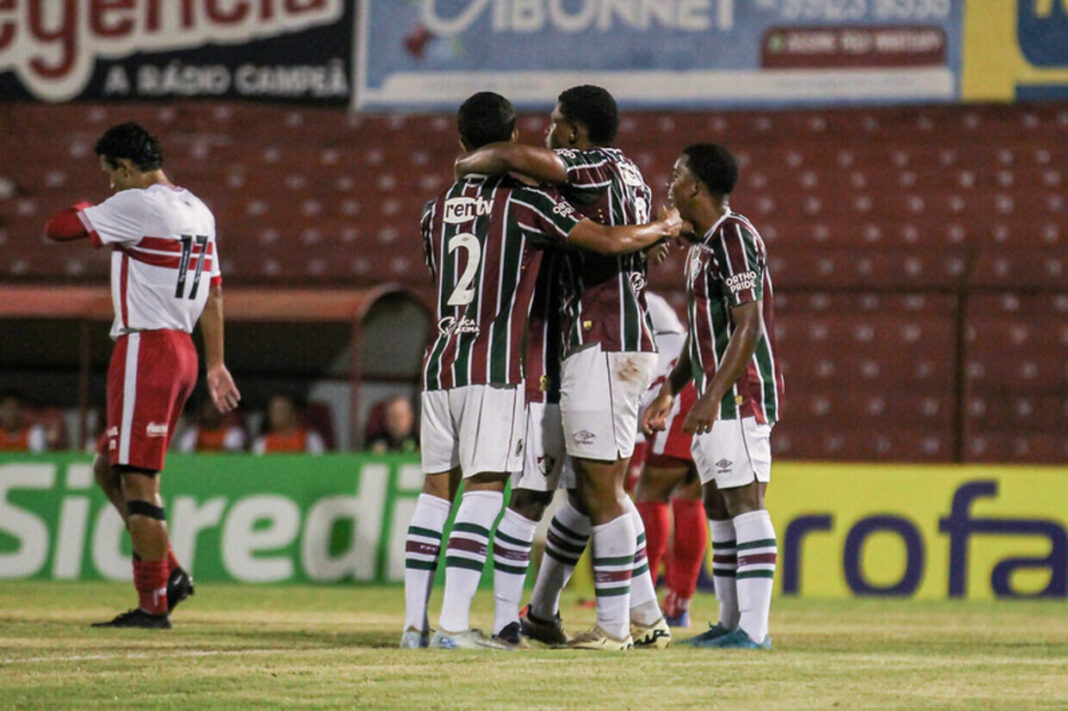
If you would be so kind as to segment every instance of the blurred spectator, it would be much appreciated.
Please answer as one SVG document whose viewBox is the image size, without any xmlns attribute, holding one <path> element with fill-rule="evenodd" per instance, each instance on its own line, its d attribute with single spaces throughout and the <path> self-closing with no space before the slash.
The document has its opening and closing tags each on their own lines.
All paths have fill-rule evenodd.
<svg viewBox="0 0 1068 711">
<path fill-rule="evenodd" d="M 374 453 L 396 452 L 411 453 L 419 451 L 419 443 L 417 435 L 414 430 L 415 422 L 415 415 L 409 398 L 404 396 L 395 396 L 386 402 L 384 417 L 384 428 L 380 433 L 370 439 L 367 446 L 368 450 Z"/>
<path fill-rule="evenodd" d="M 267 427 L 265 433 L 255 439 L 252 452 L 256 454 L 305 452 L 313 454 L 321 454 L 326 450 L 325 443 L 319 432 L 308 429 L 304 422 L 301 410 L 292 398 L 282 395 L 277 395 L 270 399 L 267 412 Z"/>
<path fill-rule="evenodd" d="M 0 396 L 0 451 L 42 452 L 47 450 L 47 434 L 45 429 L 41 424 L 31 421 L 24 410 L 22 401 L 19 395 L 11 391 L 4 391 Z"/>
<path fill-rule="evenodd" d="M 198 408 L 196 422 L 186 429 L 179 440 L 177 446 L 178 451 L 183 453 L 202 452 L 241 452 L 247 447 L 247 436 L 244 428 L 235 422 L 230 412 L 225 419 L 209 398 L 205 397 Z"/>
</svg>

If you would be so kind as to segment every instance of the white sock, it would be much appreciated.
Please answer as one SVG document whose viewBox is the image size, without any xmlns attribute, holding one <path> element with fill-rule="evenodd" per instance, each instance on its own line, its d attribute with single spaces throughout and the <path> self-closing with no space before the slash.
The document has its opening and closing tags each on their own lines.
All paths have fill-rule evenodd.
<svg viewBox="0 0 1068 711">
<path fill-rule="evenodd" d="M 770 607 L 777 556 L 777 547 L 774 530 L 769 513 L 765 510 L 758 510 L 736 516 L 733 520 L 738 544 L 738 557 L 736 581 L 740 616 L 739 625 L 753 641 L 760 643 L 767 636 Z"/>
<path fill-rule="evenodd" d="M 596 597 L 597 625 L 608 635 L 619 640 L 630 635 L 630 589 L 635 557 L 636 539 L 632 517 L 625 511 L 624 514 L 604 524 L 592 527 L 594 581 Z"/>
<path fill-rule="evenodd" d="M 547 620 L 551 619 L 558 613 L 560 594 L 570 577 L 588 542 L 591 529 L 589 518 L 575 509 L 569 501 L 565 501 L 551 520 L 547 535 L 546 547 L 536 580 L 531 600 L 531 612 L 537 617 Z"/>
<path fill-rule="evenodd" d="M 519 621 L 518 610 L 529 565 L 530 553 L 537 523 L 526 518 L 507 507 L 494 535 L 494 569 L 495 618 L 493 630 L 495 635 L 509 624 Z"/>
<path fill-rule="evenodd" d="M 719 602 L 719 624 L 730 631 L 738 626 L 739 615 L 736 583 L 737 557 L 737 545 L 733 520 L 713 520 L 709 519 L 713 549 L 713 579 L 715 594 Z"/>
<path fill-rule="evenodd" d="M 454 521 L 446 552 L 445 586 L 439 623 L 440 629 L 449 632 L 462 632 L 470 627 L 469 615 L 471 602 L 476 591 L 487 559 L 491 530 L 503 504 L 503 492 L 481 490 L 464 493 Z"/>
<path fill-rule="evenodd" d="M 405 551 L 405 629 L 412 628 L 420 630 L 428 630 L 427 606 L 437 567 L 441 547 L 442 533 L 451 508 L 450 501 L 424 493 L 418 497 L 406 538 Z"/>
<path fill-rule="evenodd" d="M 633 623 L 645 626 L 654 625 L 663 615 L 657 599 L 655 586 L 649 568 L 646 552 L 646 537 L 644 524 L 636 506 L 628 495 L 624 506 L 629 510 L 636 533 L 636 549 L 633 573 L 631 583 L 630 616 Z"/>
</svg>

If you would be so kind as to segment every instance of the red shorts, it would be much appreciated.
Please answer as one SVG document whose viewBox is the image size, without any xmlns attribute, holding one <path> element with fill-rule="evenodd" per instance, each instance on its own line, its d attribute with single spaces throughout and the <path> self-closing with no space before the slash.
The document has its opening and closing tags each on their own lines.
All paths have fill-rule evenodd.
<svg viewBox="0 0 1068 711">
<path fill-rule="evenodd" d="M 692 461 L 691 447 L 692 435 L 684 432 L 682 428 L 685 418 L 697 399 L 695 386 L 691 380 L 679 393 L 667 417 L 665 430 L 654 433 L 647 452 L 646 462 L 649 466 L 662 468 L 675 467 Z"/>
<path fill-rule="evenodd" d="M 108 370 L 107 391 L 107 426 L 100 443 L 100 451 L 107 454 L 111 465 L 125 465 L 143 469 L 158 471 L 163 469 L 167 451 L 183 408 L 194 388 L 198 373 L 197 353 L 189 334 L 173 330 L 158 330 L 128 334 L 117 339 Z"/>
</svg>

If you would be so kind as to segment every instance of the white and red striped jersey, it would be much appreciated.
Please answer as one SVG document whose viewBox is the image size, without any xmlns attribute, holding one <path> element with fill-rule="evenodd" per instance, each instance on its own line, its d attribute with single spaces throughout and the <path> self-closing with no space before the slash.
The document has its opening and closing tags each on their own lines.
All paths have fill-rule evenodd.
<svg viewBox="0 0 1068 711">
<path fill-rule="evenodd" d="M 210 288 L 221 282 L 214 216 L 201 200 L 186 189 L 167 185 L 153 185 L 147 188 L 121 190 L 100 205 L 87 208 L 78 214 L 94 245 L 112 247 L 111 287 L 116 319 L 110 332 L 113 339 L 134 331 L 170 329 L 191 333 L 205 306 Z"/>
</svg>

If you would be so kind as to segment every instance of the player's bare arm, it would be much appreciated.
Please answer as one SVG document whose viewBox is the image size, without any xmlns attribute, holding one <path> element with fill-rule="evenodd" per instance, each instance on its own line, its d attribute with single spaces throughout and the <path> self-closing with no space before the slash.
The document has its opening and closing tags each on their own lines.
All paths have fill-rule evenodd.
<svg viewBox="0 0 1068 711">
<path fill-rule="evenodd" d="M 620 255 L 639 251 L 660 242 L 677 236 L 682 222 L 678 212 L 675 208 L 661 207 L 657 221 L 642 225 L 606 226 L 589 219 L 584 219 L 571 231 L 568 240 L 574 246 L 603 255 Z"/>
<path fill-rule="evenodd" d="M 656 398 L 648 405 L 643 414 L 642 423 L 643 431 L 648 435 L 652 435 L 654 431 L 663 431 L 666 426 L 666 418 L 673 405 L 675 396 L 692 380 L 692 375 L 689 352 L 690 340 L 688 336 L 677 359 L 675 365 L 664 382 Z"/>
<path fill-rule="evenodd" d="M 207 377 L 209 392 L 216 407 L 222 414 L 236 409 L 241 397 L 231 375 L 224 363 L 224 327 L 222 286 L 213 286 L 211 290 L 204 310 L 200 319 L 200 325 L 204 341 L 207 370 Z"/>
<path fill-rule="evenodd" d="M 737 380 L 741 377 L 754 354 L 764 328 L 762 312 L 762 301 L 756 300 L 731 308 L 731 319 L 735 326 L 723 358 L 717 371 L 711 377 L 706 391 L 697 401 L 684 422 L 683 427 L 685 432 L 699 434 L 710 432 L 715 421 L 719 415 L 720 404 L 723 398 Z"/>
<path fill-rule="evenodd" d="M 568 174 L 564 164 L 554 151 L 547 148 L 510 142 L 499 142 L 485 145 L 478 149 L 460 156 L 455 163 L 456 176 L 460 178 L 473 173 L 495 175 L 510 172 L 522 174 L 543 183 L 562 185 L 568 183 Z"/>
</svg>

